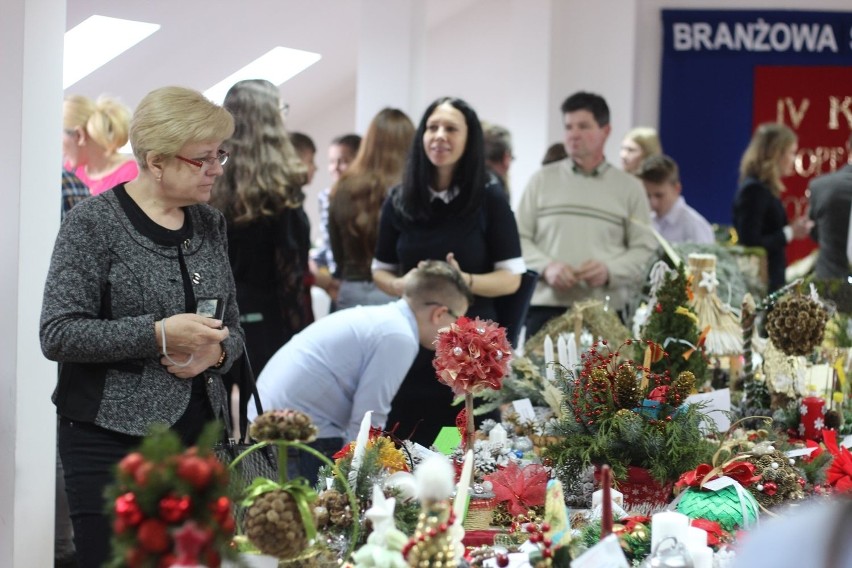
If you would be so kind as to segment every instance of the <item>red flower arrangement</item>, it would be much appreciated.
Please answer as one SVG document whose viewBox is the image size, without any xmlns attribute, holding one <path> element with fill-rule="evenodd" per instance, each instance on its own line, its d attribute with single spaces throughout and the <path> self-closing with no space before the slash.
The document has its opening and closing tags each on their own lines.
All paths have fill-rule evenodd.
<svg viewBox="0 0 852 568">
<path fill-rule="evenodd" d="M 143 442 L 139 450 L 128 454 L 117 466 L 116 482 L 107 489 L 109 514 L 113 517 L 112 565 L 145 568 L 170 567 L 180 559 L 183 564 L 202 564 L 214 568 L 220 565 L 222 555 L 231 556 L 233 552 L 229 545 L 235 527 L 231 501 L 227 494 L 229 474 L 226 468 L 209 449 L 220 428 L 210 427 L 202 438 L 212 442 L 183 450 L 177 435 L 163 427 L 154 430 Z M 192 535 L 195 544 L 181 551 L 180 541 L 186 541 L 186 534 Z"/>
<path fill-rule="evenodd" d="M 508 466 L 484 477 L 484 481 L 491 481 L 497 502 L 507 502 L 507 509 L 511 515 L 516 516 L 526 513 L 531 507 L 544 505 L 546 497 L 546 488 L 549 475 L 547 468 L 538 464 L 530 464 L 522 468 L 514 462 L 510 462 Z"/>
<path fill-rule="evenodd" d="M 507 375 L 509 362 L 511 358 L 511 348 L 506 337 L 506 329 L 493 322 L 461 317 L 449 327 L 441 330 L 436 341 L 437 346 L 433 364 L 440 382 L 451 387 L 455 395 L 473 394 L 487 388 L 497 390 L 501 388 L 503 378 Z"/>
</svg>

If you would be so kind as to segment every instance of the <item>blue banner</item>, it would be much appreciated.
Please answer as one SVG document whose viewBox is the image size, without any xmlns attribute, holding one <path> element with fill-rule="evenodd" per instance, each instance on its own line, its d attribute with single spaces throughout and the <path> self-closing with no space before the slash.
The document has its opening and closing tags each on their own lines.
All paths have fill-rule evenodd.
<svg viewBox="0 0 852 568">
<path fill-rule="evenodd" d="M 754 71 L 757 66 L 849 66 L 852 74 L 852 12 L 758 11 L 663 10 L 663 53 L 660 106 L 660 134 L 664 149 L 680 165 L 684 196 L 688 202 L 712 222 L 730 224 L 732 203 L 738 182 L 739 161 L 753 130 Z"/>
</svg>

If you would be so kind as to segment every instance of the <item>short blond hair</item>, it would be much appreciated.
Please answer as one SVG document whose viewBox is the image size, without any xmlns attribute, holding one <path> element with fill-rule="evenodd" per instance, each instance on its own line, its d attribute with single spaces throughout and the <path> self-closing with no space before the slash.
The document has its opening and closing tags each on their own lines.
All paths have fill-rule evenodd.
<svg viewBox="0 0 852 568">
<path fill-rule="evenodd" d="M 633 141 L 642 149 L 642 159 L 662 154 L 662 147 L 658 133 L 654 128 L 648 127 L 635 127 L 626 134 L 625 138 Z"/>
<path fill-rule="evenodd" d="M 81 95 L 72 95 L 65 99 L 63 106 L 63 128 L 67 130 L 82 128 L 92 140 L 102 147 L 108 155 L 116 152 L 127 143 L 130 119 L 130 110 L 116 99 L 105 95 L 100 96 L 96 101 Z"/>
<path fill-rule="evenodd" d="M 134 155 L 141 169 L 147 168 L 147 156 L 152 153 L 156 156 L 165 157 L 174 157 L 185 144 L 213 141 L 223 141 L 229 138 L 234 131 L 234 120 L 230 113 L 222 107 L 210 101 L 197 91 L 182 87 L 171 86 L 154 90 L 144 97 L 137 107 L 130 124 L 130 139 Z"/>
</svg>

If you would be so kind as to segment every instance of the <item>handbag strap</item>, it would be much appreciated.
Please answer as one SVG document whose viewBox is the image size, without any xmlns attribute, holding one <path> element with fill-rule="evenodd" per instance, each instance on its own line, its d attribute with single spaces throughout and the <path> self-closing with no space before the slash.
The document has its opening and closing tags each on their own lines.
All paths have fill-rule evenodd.
<svg viewBox="0 0 852 568">
<path fill-rule="evenodd" d="M 240 429 L 243 439 L 248 439 L 248 398 L 249 390 L 253 397 L 257 416 L 263 415 L 263 410 L 256 384 L 256 380 L 245 344 L 244 342 L 243 349 L 244 366 L 243 369 L 243 380 L 240 386 L 240 404 L 239 423 Z"/>
</svg>

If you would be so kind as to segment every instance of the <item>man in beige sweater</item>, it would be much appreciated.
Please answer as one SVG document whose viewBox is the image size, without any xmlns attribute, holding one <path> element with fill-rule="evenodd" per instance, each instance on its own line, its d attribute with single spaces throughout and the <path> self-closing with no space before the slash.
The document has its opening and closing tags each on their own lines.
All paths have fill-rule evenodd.
<svg viewBox="0 0 852 568">
<path fill-rule="evenodd" d="M 528 267 L 539 272 L 541 277 L 532 299 L 527 322 L 527 337 L 531 336 L 548 320 L 559 315 L 576 302 L 593 298 L 609 301 L 610 309 L 621 310 L 629 298 L 639 292 L 645 266 L 657 243 L 650 229 L 650 211 L 642 185 L 637 178 L 611 166 L 605 159 L 603 149 L 610 132 L 608 105 L 602 97 L 593 93 L 579 92 L 568 97 L 562 105 L 565 129 L 565 147 L 570 159 L 546 165 L 531 177 L 516 212 L 524 259 Z"/>
</svg>

